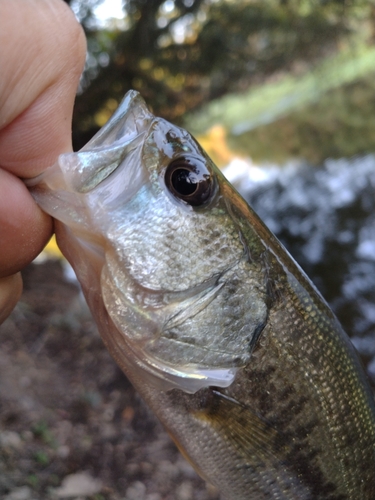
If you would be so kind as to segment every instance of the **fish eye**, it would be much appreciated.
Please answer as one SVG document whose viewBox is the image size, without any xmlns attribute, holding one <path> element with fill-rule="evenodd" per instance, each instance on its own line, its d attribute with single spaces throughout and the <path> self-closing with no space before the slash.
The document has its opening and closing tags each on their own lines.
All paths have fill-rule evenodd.
<svg viewBox="0 0 375 500">
<path fill-rule="evenodd" d="M 165 182 L 166 186 L 173 196 L 184 201 L 192 206 L 201 206 L 210 201 L 215 190 L 215 185 L 212 173 L 208 169 L 204 161 L 192 156 L 183 156 L 171 162 L 166 169 L 165 174 Z"/>
</svg>

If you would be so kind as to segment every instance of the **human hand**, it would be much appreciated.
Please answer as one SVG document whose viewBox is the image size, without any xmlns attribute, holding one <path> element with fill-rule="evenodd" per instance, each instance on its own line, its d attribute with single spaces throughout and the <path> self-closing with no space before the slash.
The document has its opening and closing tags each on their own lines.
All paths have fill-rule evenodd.
<svg viewBox="0 0 375 500">
<path fill-rule="evenodd" d="M 0 0 L 0 295 L 0 323 L 8 316 L 18 300 L 22 289 L 22 283 L 19 271 L 34 259 L 43 248 L 52 234 L 52 219 L 39 209 L 21 179 L 34 177 L 54 163 L 60 153 L 71 151 L 71 120 L 75 95 L 85 59 L 86 45 L 83 31 L 68 6 L 61 0 Z"/>
</svg>

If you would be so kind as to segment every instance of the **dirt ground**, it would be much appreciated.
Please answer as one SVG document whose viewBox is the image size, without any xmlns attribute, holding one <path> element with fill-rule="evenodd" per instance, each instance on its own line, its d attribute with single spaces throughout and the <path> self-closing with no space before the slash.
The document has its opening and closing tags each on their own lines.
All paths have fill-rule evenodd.
<svg viewBox="0 0 375 500">
<path fill-rule="evenodd" d="M 134 390 L 105 349 L 76 285 L 65 278 L 60 261 L 49 260 L 42 264 L 30 265 L 24 272 L 24 292 L 20 302 L 11 316 L 0 328 L 0 498 L 6 500 L 75 499 L 110 500 L 218 500 L 217 492 L 199 478 L 192 468 L 181 456 L 167 434 Z"/>
</svg>

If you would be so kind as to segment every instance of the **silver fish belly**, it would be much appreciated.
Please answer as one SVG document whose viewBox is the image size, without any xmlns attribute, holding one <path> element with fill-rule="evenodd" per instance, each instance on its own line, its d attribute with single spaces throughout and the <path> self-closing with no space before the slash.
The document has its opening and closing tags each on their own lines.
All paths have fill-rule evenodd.
<svg viewBox="0 0 375 500">
<path fill-rule="evenodd" d="M 58 246 L 74 268 L 104 342 L 119 365 L 169 431 L 179 448 L 205 479 L 215 484 L 228 500 L 296 499 L 367 500 L 375 499 L 375 408 L 371 391 L 353 347 L 325 302 L 290 256 L 208 158 L 195 140 L 185 131 L 151 114 L 138 93 L 130 90 L 111 119 L 80 152 L 61 155 L 56 164 L 27 184 L 40 207 L 55 218 Z"/>
</svg>

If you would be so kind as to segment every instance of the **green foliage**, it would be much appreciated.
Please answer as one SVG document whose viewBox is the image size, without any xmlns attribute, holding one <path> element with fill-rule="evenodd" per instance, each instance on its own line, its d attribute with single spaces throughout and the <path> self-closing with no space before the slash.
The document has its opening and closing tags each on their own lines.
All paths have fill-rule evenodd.
<svg viewBox="0 0 375 500">
<path fill-rule="evenodd" d="M 178 123 L 187 112 L 229 92 L 239 92 L 277 72 L 294 71 L 302 64 L 309 65 L 335 48 L 340 40 L 357 29 L 369 12 L 369 2 L 344 0 L 328 1 L 298 0 L 188 0 L 162 1 L 128 0 L 124 5 L 124 24 L 122 29 L 99 29 L 95 24 L 92 12 L 97 0 L 74 0 L 76 10 L 81 17 L 88 38 L 89 56 L 83 84 L 85 90 L 77 99 L 74 125 L 76 147 L 81 146 L 109 116 L 126 91 L 132 88 L 139 90 L 157 114 Z"/>
<path fill-rule="evenodd" d="M 41 439 L 43 443 L 48 445 L 52 447 L 56 447 L 56 444 L 53 436 L 49 428 L 47 423 L 44 421 L 39 421 L 32 426 L 32 431 L 35 437 Z"/>
<path fill-rule="evenodd" d="M 35 451 L 34 457 L 37 463 L 42 466 L 46 466 L 49 464 L 50 460 L 48 456 L 44 451 L 40 450 L 36 452 Z"/>
<path fill-rule="evenodd" d="M 319 102 L 292 113 L 268 125 L 258 127 L 238 137 L 231 137 L 230 142 L 233 148 L 251 156 L 255 161 L 266 161 L 282 163 L 293 157 L 305 159 L 312 163 L 319 164 L 326 158 L 350 157 L 354 155 L 375 152 L 375 73 L 370 73 L 368 77 L 330 91 L 320 98 Z"/>
<path fill-rule="evenodd" d="M 338 54 L 330 55 L 314 67 L 296 74 L 282 72 L 277 78 L 259 85 L 251 86 L 245 93 L 229 94 L 206 105 L 202 111 L 189 114 L 184 120 L 184 125 L 195 134 L 200 134 L 215 124 L 222 124 L 229 132 L 236 135 L 273 121 L 311 103 L 317 102 L 324 93 L 330 90 L 354 81 L 374 71 L 375 47 L 361 43 L 351 44 L 340 50 Z"/>
<path fill-rule="evenodd" d="M 39 485 L 39 480 L 36 474 L 30 474 L 27 478 L 26 480 L 27 482 L 31 487 L 36 489 Z"/>
</svg>

